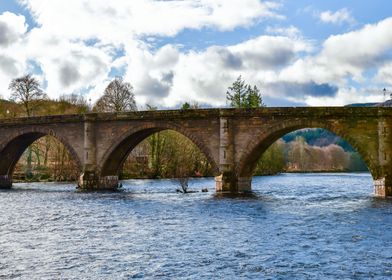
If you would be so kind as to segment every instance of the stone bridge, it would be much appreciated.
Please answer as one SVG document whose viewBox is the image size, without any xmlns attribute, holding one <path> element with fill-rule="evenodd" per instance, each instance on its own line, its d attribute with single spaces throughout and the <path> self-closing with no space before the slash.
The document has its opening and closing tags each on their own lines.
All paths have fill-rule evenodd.
<svg viewBox="0 0 392 280">
<path fill-rule="evenodd" d="M 302 107 L 298 108 L 223 109 L 172 110 L 168 111 L 143 111 L 128 113 L 104 113 L 80 115 L 63 115 L 0 120 L 0 187 L 9 189 L 12 185 L 12 173 L 17 162 L 27 147 L 39 138 L 48 135 L 55 137 L 66 146 L 80 169 L 79 186 L 87 190 L 105 190 L 117 187 L 119 173 L 125 160 L 132 149 L 151 134 L 164 130 L 173 130 L 184 135 L 200 148 L 212 165 L 216 178 L 216 190 L 226 192 L 242 192 L 251 190 L 252 173 L 258 159 L 269 146 L 287 133 L 304 128 L 324 128 L 343 138 L 357 150 L 367 165 L 373 177 L 376 196 L 392 196 L 392 109 L 377 107 Z"/>
</svg>

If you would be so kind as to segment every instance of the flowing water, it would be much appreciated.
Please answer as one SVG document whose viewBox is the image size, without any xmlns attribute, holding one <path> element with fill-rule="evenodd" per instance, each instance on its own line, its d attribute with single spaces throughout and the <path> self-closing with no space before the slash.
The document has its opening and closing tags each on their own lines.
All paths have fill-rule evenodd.
<svg viewBox="0 0 392 280">
<path fill-rule="evenodd" d="M 214 180 L 210 178 L 192 180 L 189 187 L 194 190 L 209 189 L 207 193 L 180 194 L 175 192 L 178 182 L 170 180 L 129 180 L 123 182 L 124 191 L 117 193 L 77 193 L 72 184 L 45 183 L 16 184 L 12 190 L 0 191 L 0 279 L 7 279 L 253 279 L 392 279 L 392 200 L 375 198 L 373 194 L 372 181 L 369 174 L 283 174 L 278 176 L 253 178 L 253 196 L 231 198 L 218 196 L 214 193 Z"/>
</svg>

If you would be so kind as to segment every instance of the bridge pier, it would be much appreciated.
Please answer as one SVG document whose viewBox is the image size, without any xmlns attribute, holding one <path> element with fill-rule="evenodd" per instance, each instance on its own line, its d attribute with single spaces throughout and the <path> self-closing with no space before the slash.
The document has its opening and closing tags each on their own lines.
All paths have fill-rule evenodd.
<svg viewBox="0 0 392 280">
<path fill-rule="evenodd" d="M 374 178 L 375 176 L 374 185 L 375 195 L 381 197 L 385 197 L 392 196 L 392 177 L 391 173 L 392 163 L 392 124 L 389 118 L 382 117 L 378 119 L 378 124 L 377 128 L 378 136 L 377 138 L 378 142 L 378 162 L 377 167 Z"/>
<path fill-rule="evenodd" d="M 228 172 L 224 172 L 220 175 L 215 177 L 216 188 L 216 192 L 231 192 L 233 193 L 237 191 L 237 188 L 235 180 L 233 180 L 233 176 Z"/>
<path fill-rule="evenodd" d="M 220 117 L 220 138 L 219 161 L 219 166 L 221 174 L 215 178 L 216 184 L 216 191 L 219 192 L 242 193 L 251 191 L 251 183 L 252 177 L 238 177 L 235 171 L 235 159 L 234 138 L 234 134 L 232 124 L 230 118 Z"/>
<path fill-rule="evenodd" d="M 234 193 L 237 192 L 237 182 L 234 170 L 234 153 L 233 136 L 228 118 L 222 117 L 220 119 L 219 144 L 219 170 L 221 174 L 215 178 L 216 184 L 216 192 L 230 192 Z"/>
<path fill-rule="evenodd" d="M 392 196 L 392 182 L 391 177 L 385 177 L 378 179 L 374 180 L 374 185 L 375 195 L 379 197 L 388 197 Z"/>
<path fill-rule="evenodd" d="M 237 180 L 238 192 L 249 192 L 251 191 L 251 187 L 252 177 L 239 177 Z"/>
<path fill-rule="evenodd" d="M 84 191 L 89 191 L 98 190 L 98 180 L 96 175 L 94 171 L 89 171 L 85 170 L 84 173 L 81 174 L 78 181 L 78 189 Z"/>
<path fill-rule="evenodd" d="M 12 186 L 12 176 L 6 175 L 0 175 L 0 189 L 10 189 Z"/>
<path fill-rule="evenodd" d="M 218 192 L 222 192 L 239 193 L 250 192 L 251 190 L 251 184 L 252 178 L 250 177 L 238 177 L 225 173 L 221 175 L 216 177 L 215 176 L 216 187 L 216 191 Z"/>
<path fill-rule="evenodd" d="M 78 189 L 82 191 L 111 191 L 119 189 L 119 181 L 118 176 L 102 176 L 97 170 L 96 129 L 96 120 L 94 116 L 85 116 L 84 129 L 84 159 L 83 174 L 80 175 L 78 182 Z"/>
<path fill-rule="evenodd" d="M 78 189 L 82 191 L 111 191 L 118 190 L 120 185 L 118 176 L 100 176 L 95 173 L 97 172 L 91 171 L 86 171 L 79 177 L 78 184 Z"/>
</svg>

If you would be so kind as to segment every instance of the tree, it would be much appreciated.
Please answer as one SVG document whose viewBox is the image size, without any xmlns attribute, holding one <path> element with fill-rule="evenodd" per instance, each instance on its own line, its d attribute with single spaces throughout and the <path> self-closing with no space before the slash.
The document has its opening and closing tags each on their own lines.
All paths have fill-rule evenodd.
<svg viewBox="0 0 392 280">
<path fill-rule="evenodd" d="M 300 136 L 297 136 L 294 141 L 290 143 L 290 145 L 288 155 L 288 166 L 291 170 L 296 171 L 301 171 L 305 170 L 306 167 L 307 155 L 308 146 L 304 138 Z"/>
<path fill-rule="evenodd" d="M 150 150 L 150 156 L 149 154 L 150 162 L 150 166 L 152 170 L 152 177 L 155 178 L 160 178 L 162 175 L 162 170 L 164 167 L 163 162 L 162 164 L 163 159 L 163 155 L 164 149 L 166 142 L 166 133 L 164 132 L 157 132 L 150 136 L 148 139 Z"/>
<path fill-rule="evenodd" d="M 229 102 L 230 100 L 230 106 L 237 108 L 258 108 L 264 106 L 260 92 L 257 86 L 252 86 L 245 83 L 245 82 L 240 75 L 235 82 L 228 89 L 226 93 L 226 97 Z"/>
<path fill-rule="evenodd" d="M 133 88 L 131 84 L 123 81 L 122 77 L 117 77 L 112 81 L 111 81 L 104 91 L 104 95 L 96 102 L 95 109 L 96 111 L 107 112 L 113 112 L 136 111 L 137 109 L 133 91 Z"/>
<path fill-rule="evenodd" d="M 182 189 L 177 189 L 177 192 L 186 193 L 192 192 L 188 190 L 189 178 L 196 175 L 199 171 L 198 164 L 202 159 L 200 157 L 200 152 L 198 149 L 189 139 L 178 133 L 173 131 L 167 131 L 168 139 L 172 139 L 166 144 L 166 150 L 168 154 L 167 169 L 170 175 L 177 179 Z"/>
<path fill-rule="evenodd" d="M 61 95 L 59 98 L 59 105 L 61 105 L 59 109 L 63 112 L 61 113 L 66 113 L 66 109 L 70 109 L 80 114 L 87 113 L 89 110 L 89 105 L 87 101 L 82 95 L 74 94 L 70 94 L 66 95 Z"/>
<path fill-rule="evenodd" d="M 33 109 L 37 103 L 34 103 L 35 101 L 46 98 L 46 95 L 40 87 L 39 82 L 30 74 L 12 80 L 8 88 L 11 90 L 11 95 L 10 99 L 14 101 L 20 101 L 23 105 L 25 110 L 25 114 L 29 117 L 32 115 Z M 32 164 L 32 149 L 30 145 L 28 149 L 28 154 L 26 171 L 26 175 L 29 177 L 31 176 Z"/>
<path fill-rule="evenodd" d="M 362 159 L 358 152 L 351 152 L 350 154 L 349 171 L 357 171 L 355 172 L 362 171 L 368 171 L 367 165 L 366 164 Z"/>
<path fill-rule="evenodd" d="M 191 108 L 191 105 L 187 102 L 185 102 L 181 107 L 182 110 L 187 110 Z"/>
<path fill-rule="evenodd" d="M 277 174 L 282 172 L 286 169 L 285 154 L 285 142 L 281 139 L 273 144 L 264 152 L 259 160 L 258 160 L 255 171 L 255 175 L 272 175 Z"/>
<path fill-rule="evenodd" d="M 192 104 L 188 102 L 186 102 L 182 104 L 181 109 L 182 110 L 195 109 L 199 109 L 200 107 L 198 103 L 197 102 L 193 102 Z"/>
<path fill-rule="evenodd" d="M 262 103 L 262 98 L 259 89 L 255 85 L 252 89 L 250 85 L 248 85 L 247 94 L 245 102 L 245 107 L 250 108 L 257 108 L 266 106 Z"/>
<path fill-rule="evenodd" d="M 14 101 L 20 101 L 23 105 L 27 116 L 30 117 L 33 111 L 34 107 L 34 101 L 45 99 L 46 95 L 40 87 L 39 82 L 30 74 L 12 80 L 8 88 L 12 91 L 10 99 Z"/>
</svg>

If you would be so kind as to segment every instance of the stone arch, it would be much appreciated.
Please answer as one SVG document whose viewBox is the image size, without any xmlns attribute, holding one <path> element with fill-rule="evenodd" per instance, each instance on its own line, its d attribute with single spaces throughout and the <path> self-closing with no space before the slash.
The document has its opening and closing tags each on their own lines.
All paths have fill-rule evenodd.
<svg viewBox="0 0 392 280">
<path fill-rule="evenodd" d="M 64 145 L 77 165 L 78 170 L 82 171 L 82 163 L 78 155 L 73 147 L 68 142 L 65 138 L 58 134 L 52 129 L 48 128 L 32 127 L 28 127 L 11 133 L 4 139 L 0 145 L 0 175 L 6 175 L 11 176 L 14 170 L 16 164 L 22 155 L 25 150 L 33 143 L 40 138 L 48 135 L 53 137 Z"/>
<path fill-rule="evenodd" d="M 171 130 L 179 133 L 187 138 L 198 147 L 205 156 L 212 167 L 214 174 L 219 174 L 219 169 L 217 164 L 213 158 L 212 153 L 205 143 L 192 133 L 180 126 L 169 122 L 166 123 L 147 123 L 133 128 L 124 133 L 114 141 L 113 141 L 108 150 L 104 153 L 98 169 L 101 176 L 108 176 L 117 175 L 124 162 L 129 154 L 138 144 L 151 135 L 158 132 L 166 130 Z"/>
<path fill-rule="evenodd" d="M 246 149 L 247 153 L 242 156 L 236 169 L 239 178 L 251 178 L 258 159 L 272 144 L 285 135 L 296 130 L 307 128 L 320 128 L 325 129 L 337 135 L 349 143 L 360 155 L 362 159 L 366 164 L 373 178 L 376 179 L 378 175 L 379 171 L 378 165 L 372 158 L 366 150 L 366 147 L 362 147 L 355 138 L 350 135 L 344 128 L 337 128 L 332 124 L 327 122 L 323 123 L 315 121 L 311 121 L 297 120 L 299 121 L 286 122 L 271 124 L 265 128 L 263 133 L 258 137 L 254 137 L 248 144 Z"/>
</svg>

